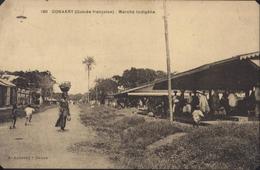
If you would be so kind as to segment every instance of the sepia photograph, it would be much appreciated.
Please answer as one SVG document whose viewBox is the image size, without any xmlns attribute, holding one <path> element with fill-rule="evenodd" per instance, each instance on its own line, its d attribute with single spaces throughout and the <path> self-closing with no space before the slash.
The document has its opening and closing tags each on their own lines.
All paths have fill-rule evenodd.
<svg viewBox="0 0 260 170">
<path fill-rule="evenodd" d="M 259 1 L 235 1 L 167 0 L 24 0 L 0 0 L 0 169 L 131 169 L 165 169 L 254 170 L 260 168 L 260 66 Z"/>
</svg>

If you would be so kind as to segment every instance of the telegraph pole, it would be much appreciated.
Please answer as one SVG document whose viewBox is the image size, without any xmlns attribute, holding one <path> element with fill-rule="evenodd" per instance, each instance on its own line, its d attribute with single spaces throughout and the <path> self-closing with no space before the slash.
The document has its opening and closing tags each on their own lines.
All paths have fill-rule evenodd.
<svg viewBox="0 0 260 170">
<path fill-rule="evenodd" d="M 98 100 L 98 95 L 97 82 L 97 75 L 96 78 L 96 85 L 95 89 L 96 95 L 96 103 Z"/>
<path fill-rule="evenodd" d="M 167 69 L 168 85 L 168 93 L 169 107 L 170 117 L 170 121 L 173 122 L 173 116 L 172 101 L 172 97 L 171 80 L 171 75 L 170 58 L 169 46 L 168 33 L 168 28 L 167 17 L 166 4 L 166 0 L 163 0 L 164 15 L 163 19 L 164 18 L 165 37 L 166 49 L 167 65 Z"/>
<path fill-rule="evenodd" d="M 89 88 L 90 74 L 90 66 L 88 66 L 88 90 L 87 101 L 89 104 L 90 100 L 90 93 Z"/>
</svg>

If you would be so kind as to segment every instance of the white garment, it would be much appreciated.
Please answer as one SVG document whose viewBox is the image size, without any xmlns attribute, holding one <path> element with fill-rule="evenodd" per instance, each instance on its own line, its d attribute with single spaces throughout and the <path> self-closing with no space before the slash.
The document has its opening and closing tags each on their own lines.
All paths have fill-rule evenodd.
<svg viewBox="0 0 260 170">
<path fill-rule="evenodd" d="M 191 113 L 191 105 L 190 104 L 186 104 L 183 108 L 183 112 L 185 113 L 186 112 Z"/>
<path fill-rule="evenodd" d="M 41 95 L 39 99 L 39 104 L 42 105 L 43 101 L 43 99 Z"/>
<path fill-rule="evenodd" d="M 203 113 L 208 113 L 210 110 L 208 102 L 206 96 L 202 95 L 201 95 L 199 99 L 199 103 L 200 109 Z"/>
<path fill-rule="evenodd" d="M 237 105 L 237 101 L 238 101 L 237 97 L 234 93 L 230 93 L 228 97 L 229 102 L 229 106 L 234 107 L 238 106 Z"/>
<path fill-rule="evenodd" d="M 189 103 L 189 105 L 192 101 L 192 96 L 188 96 L 187 99 L 187 103 Z"/>
<path fill-rule="evenodd" d="M 173 103 L 178 103 L 179 101 L 178 97 L 177 99 L 178 96 L 173 96 L 172 99 Z"/>
<path fill-rule="evenodd" d="M 201 110 L 194 110 L 192 114 L 193 118 L 193 120 L 197 123 L 200 121 L 201 117 L 204 117 L 204 115 Z"/>
<path fill-rule="evenodd" d="M 25 108 L 26 116 L 28 116 L 32 115 L 32 113 L 36 110 L 30 107 L 27 107 Z"/>
</svg>

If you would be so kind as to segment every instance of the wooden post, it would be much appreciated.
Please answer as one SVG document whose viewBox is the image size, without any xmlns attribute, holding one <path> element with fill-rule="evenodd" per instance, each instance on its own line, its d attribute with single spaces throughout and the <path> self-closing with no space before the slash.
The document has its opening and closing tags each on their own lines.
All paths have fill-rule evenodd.
<svg viewBox="0 0 260 170">
<path fill-rule="evenodd" d="M 168 28 L 167 19 L 166 4 L 166 0 L 163 1 L 164 13 L 164 20 L 165 36 L 166 48 L 167 64 L 167 69 L 168 85 L 168 97 L 169 107 L 170 117 L 170 121 L 173 122 L 173 117 L 172 100 L 172 96 L 171 79 L 171 75 L 170 58 L 169 46 L 168 33 Z"/>
<path fill-rule="evenodd" d="M 90 66 L 88 66 L 88 87 L 87 100 L 88 104 L 90 101 L 90 95 L 89 88 L 90 74 Z"/>
<path fill-rule="evenodd" d="M 257 120 L 260 120 L 260 83 L 258 82 L 255 89 L 255 95 L 256 103 L 255 112 Z"/>
<path fill-rule="evenodd" d="M 95 99 L 96 97 L 96 103 L 98 100 L 98 94 L 97 83 L 95 88 L 96 96 Z M 96 77 L 96 83 L 97 81 L 97 75 Z"/>
</svg>

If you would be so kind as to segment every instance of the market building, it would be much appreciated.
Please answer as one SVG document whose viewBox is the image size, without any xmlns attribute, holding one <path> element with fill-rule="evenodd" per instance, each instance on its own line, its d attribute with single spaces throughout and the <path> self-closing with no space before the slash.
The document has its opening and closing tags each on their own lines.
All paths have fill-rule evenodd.
<svg viewBox="0 0 260 170">
<path fill-rule="evenodd" d="M 184 98 L 186 98 L 194 92 L 204 93 L 210 102 L 212 95 L 217 91 L 219 94 L 219 98 L 221 98 L 224 92 L 228 92 L 237 93 L 238 97 L 237 98 L 239 104 L 242 105 L 246 102 L 244 99 L 254 92 L 257 83 L 260 79 L 259 75 L 259 68 L 260 60 L 259 52 L 251 53 L 239 55 L 223 60 L 203 65 L 199 67 L 190 70 L 175 74 L 171 79 L 172 86 L 173 96 L 180 96 L 180 92 L 184 92 Z M 149 83 L 145 85 L 123 91 L 118 93 L 114 95 L 118 100 L 127 105 L 128 102 L 136 100 L 135 104 L 138 105 L 140 100 L 144 103 L 149 106 L 150 105 L 152 109 L 148 110 L 155 110 L 156 107 L 163 105 L 161 108 L 168 107 L 167 94 L 168 96 L 168 79 L 162 79 L 157 81 Z M 239 110 L 243 109 L 244 106 L 239 106 Z M 175 91 L 178 94 L 174 94 Z M 164 109 L 165 112 L 168 109 Z"/>
</svg>

